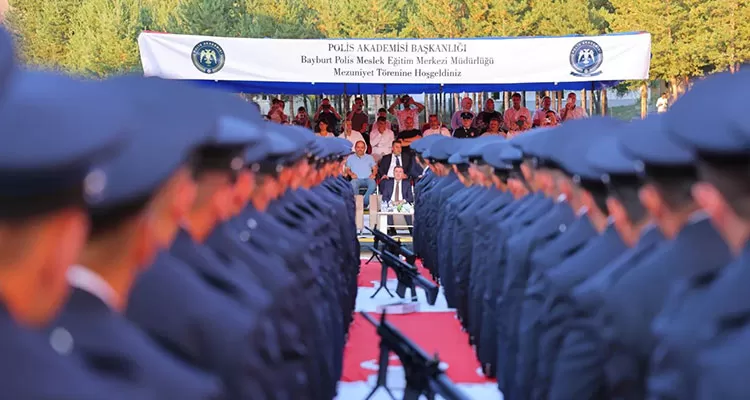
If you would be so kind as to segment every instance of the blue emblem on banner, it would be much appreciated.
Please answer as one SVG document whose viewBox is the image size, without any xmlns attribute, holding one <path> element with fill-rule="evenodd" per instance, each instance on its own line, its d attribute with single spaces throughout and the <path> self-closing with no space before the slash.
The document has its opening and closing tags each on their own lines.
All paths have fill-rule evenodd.
<svg viewBox="0 0 750 400">
<path fill-rule="evenodd" d="M 191 55 L 192 61 L 195 67 L 202 72 L 208 74 L 212 74 L 221 70 L 225 63 L 225 54 L 222 48 L 216 43 L 212 41 L 202 41 L 194 47 Z"/>
<path fill-rule="evenodd" d="M 601 47 L 595 42 L 591 40 L 583 40 L 574 45 L 570 53 L 569 61 L 574 71 L 570 74 L 579 77 L 592 77 L 600 74 L 603 72 L 597 70 L 601 67 L 603 60 L 603 52 Z"/>
</svg>

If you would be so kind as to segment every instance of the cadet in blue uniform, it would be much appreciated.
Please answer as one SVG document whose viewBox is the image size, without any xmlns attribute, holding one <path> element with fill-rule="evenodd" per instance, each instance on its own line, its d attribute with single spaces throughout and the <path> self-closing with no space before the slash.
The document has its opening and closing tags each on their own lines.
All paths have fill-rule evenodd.
<svg viewBox="0 0 750 400">
<path fill-rule="evenodd" d="M 661 313 L 654 322 L 653 329 L 658 343 L 651 355 L 647 398 L 654 399 L 678 398 L 683 399 L 743 399 L 749 397 L 746 383 L 749 307 L 746 285 L 748 272 L 750 219 L 747 206 L 750 195 L 748 174 L 750 162 L 748 125 L 738 108 L 729 108 L 717 114 L 717 124 L 709 136 L 695 124 L 703 119 L 694 111 L 706 106 L 708 96 L 726 92 L 729 100 L 739 99 L 750 81 L 747 71 L 732 75 L 726 74 L 710 78 L 700 83 L 665 115 L 664 124 L 669 137 L 695 155 L 699 182 L 691 190 L 696 201 L 708 215 L 730 250 L 735 261 L 720 269 L 712 260 L 691 271 L 683 270 L 687 275 L 675 285 Z M 702 246 L 697 252 L 710 251 Z M 703 254 L 702 260 L 713 255 Z"/>
<path fill-rule="evenodd" d="M 646 122 L 638 121 L 615 128 L 615 132 L 589 148 L 587 152 L 587 160 L 603 174 L 603 179 L 607 185 L 608 193 L 607 207 L 620 237 L 629 249 L 575 288 L 571 294 L 571 302 L 577 314 L 570 323 L 555 363 L 550 392 L 550 399 L 591 398 L 608 396 L 602 367 L 605 355 L 602 351 L 602 330 L 606 329 L 606 318 L 602 316 L 601 307 L 608 292 L 624 275 L 653 256 L 664 241 L 664 237 L 640 202 L 639 191 L 642 185 L 635 164 L 623 154 L 620 139 L 643 127 Z"/>
<path fill-rule="evenodd" d="M 141 90 L 134 93 L 107 87 L 114 98 L 119 94 L 123 99 L 122 104 L 109 104 L 127 114 L 129 124 L 121 128 L 127 129 L 127 145 L 117 158 L 105 166 L 107 185 L 90 207 L 92 220 L 90 237 L 77 263 L 68 269 L 67 278 L 73 290 L 63 310 L 50 329 L 52 337 L 67 338 L 66 347 L 75 354 L 80 355 L 94 372 L 131 384 L 150 388 L 161 398 L 202 399 L 223 399 L 223 388 L 219 379 L 184 363 L 162 349 L 142 331 L 123 316 L 133 282 L 143 268 L 151 264 L 157 252 L 170 246 L 176 232 L 176 224 L 170 223 L 175 212 L 185 208 L 184 191 L 193 187 L 191 172 L 187 164 L 191 151 L 207 137 L 202 132 L 175 130 L 181 126 L 170 121 L 180 115 L 179 105 L 172 103 L 159 103 L 160 98 L 155 91 Z"/>
<path fill-rule="evenodd" d="M 69 292 L 65 271 L 78 260 L 79 253 L 86 241 L 89 221 L 85 209 L 87 204 L 97 199 L 105 187 L 107 176 L 98 169 L 98 164 L 114 155 L 124 142 L 120 134 L 126 121 L 121 111 L 109 107 L 115 100 L 90 84 L 84 84 L 66 77 L 46 73 L 13 71 L 9 38 L 4 32 L 0 36 L 0 81 L 5 82 L 0 114 L 0 128 L 3 132 L 0 147 L 0 250 L 3 259 L 0 274 L 0 351 L 2 355 L 0 378 L 4 399 L 143 399 L 156 398 L 149 389 L 118 380 L 112 381 L 90 373 L 77 353 L 69 354 L 70 334 L 61 330 L 58 335 L 44 336 L 38 331 L 54 319 Z"/>
<path fill-rule="evenodd" d="M 526 294 L 527 299 L 531 298 L 538 305 L 539 317 L 535 325 L 538 336 L 537 344 L 521 344 L 522 351 L 534 347 L 538 349 L 536 353 L 527 353 L 523 355 L 524 361 L 536 365 L 529 367 L 532 375 L 527 378 L 521 377 L 524 381 L 533 379 L 532 398 L 547 398 L 554 368 L 558 353 L 574 311 L 568 299 L 573 288 L 620 255 L 626 247 L 608 216 L 607 201 L 607 188 L 601 177 L 601 172 L 593 168 L 581 153 L 607 137 L 618 124 L 612 119 L 593 118 L 582 120 L 572 121 L 559 128 L 566 130 L 566 137 L 559 152 L 552 158 L 572 177 L 572 181 L 577 184 L 583 205 L 587 208 L 586 216 L 598 234 L 584 243 L 580 249 L 560 263 L 546 269 L 540 269 L 537 277 L 533 277 Z M 528 340 L 535 340 L 532 336 Z"/>
</svg>

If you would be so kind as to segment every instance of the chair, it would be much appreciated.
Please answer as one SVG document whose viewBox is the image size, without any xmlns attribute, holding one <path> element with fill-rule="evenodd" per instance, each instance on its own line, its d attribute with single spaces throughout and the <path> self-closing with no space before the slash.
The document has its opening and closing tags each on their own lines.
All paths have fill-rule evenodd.
<svg viewBox="0 0 750 400">
<path fill-rule="evenodd" d="M 358 192 L 355 196 L 355 222 L 357 231 L 361 233 L 364 228 L 364 195 L 366 191 L 366 188 L 359 188 Z M 376 182 L 376 192 L 370 196 L 369 207 L 369 228 L 374 229 L 377 223 L 379 206 L 379 189 Z"/>
</svg>

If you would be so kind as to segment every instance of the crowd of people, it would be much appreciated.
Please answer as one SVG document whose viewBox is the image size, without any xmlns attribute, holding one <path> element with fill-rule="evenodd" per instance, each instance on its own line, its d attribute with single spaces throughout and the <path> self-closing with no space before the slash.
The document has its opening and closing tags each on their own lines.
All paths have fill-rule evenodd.
<svg viewBox="0 0 750 400">
<path fill-rule="evenodd" d="M 332 106 L 329 99 L 323 98 L 312 119 L 301 106 L 291 123 L 313 129 L 318 136 L 344 138 L 350 142 L 355 153 L 347 162 L 345 172 L 355 192 L 364 195 L 364 208 L 369 207 L 370 197 L 378 188 L 394 197 L 382 196 L 386 202 L 405 202 L 401 191 L 393 191 L 393 179 L 397 181 L 396 186 L 412 181 L 420 175 L 417 164 L 411 162 L 414 155 L 410 146 L 415 140 L 434 135 L 459 138 L 470 138 L 496 136 L 508 139 L 537 127 L 548 128 L 557 126 L 564 121 L 587 118 L 585 111 L 577 105 L 576 93 L 570 92 L 565 106 L 559 113 L 551 108 L 551 98 L 545 95 L 541 100 L 539 109 L 532 114 L 527 108 L 521 105 L 522 97 L 518 92 L 511 95 L 512 106 L 503 113 L 495 110 L 494 99 L 486 99 L 483 110 L 475 114 L 472 99 L 467 96 L 461 100 L 461 109 L 453 114 L 449 127 L 442 124 L 437 114 L 428 115 L 426 124 L 419 126 L 420 115 L 426 108 L 408 95 L 401 96 L 387 109 L 381 108 L 370 124 L 371 118 L 364 110 L 364 100 L 360 97 L 355 98 L 352 110 L 343 118 Z M 268 120 L 284 124 L 290 121 L 283 111 L 286 103 L 279 99 L 273 99 L 270 110 L 266 116 Z M 413 189 L 410 183 L 405 192 L 410 193 Z M 389 114 L 396 120 L 392 124 L 388 118 Z M 398 177 L 394 169 L 401 166 Z"/>
<path fill-rule="evenodd" d="M 443 288 L 449 307 L 454 307 L 485 374 L 497 378 L 498 386 L 506 399 L 663 399 L 738 400 L 750 398 L 750 389 L 744 383 L 750 363 L 750 298 L 746 287 L 750 272 L 750 128 L 740 106 L 750 82 L 750 69 L 741 72 L 714 76 L 700 82 L 668 110 L 628 123 L 602 117 L 573 121 L 552 129 L 540 130 L 506 140 L 496 137 L 462 140 L 434 135 L 412 143 L 418 164 L 425 168 L 415 187 L 414 251 Z M 719 95 L 729 105 L 704 114 Z"/>
<path fill-rule="evenodd" d="M 355 230 L 353 192 L 340 170 L 352 147 L 345 139 L 316 137 L 308 129 L 265 122 L 256 107 L 231 94 L 199 88 L 183 82 L 133 76 L 116 77 L 100 81 L 84 81 L 55 73 L 24 70 L 15 62 L 9 34 L 0 31 L 0 319 L 1 386 L 3 399 L 158 400 L 333 399 L 342 370 L 343 350 L 355 303 L 360 252 Z"/>
<path fill-rule="evenodd" d="M 491 98 L 486 100 L 481 111 L 475 112 L 472 99 L 468 96 L 461 99 L 461 108 L 454 113 L 448 126 L 442 123 L 437 114 L 428 114 L 425 124 L 420 126 L 420 117 L 425 111 L 424 105 L 416 101 L 410 95 L 403 95 L 387 108 L 380 108 L 372 119 L 366 112 L 363 99 L 359 96 L 354 99 L 352 110 L 342 117 L 331 104 L 329 98 L 324 98 L 312 118 L 303 107 L 299 107 L 293 119 L 284 113 L 285 104 L 283 100 L 273 98 L 266 119 L 279 123 L 297 125 L 312 129 L 320 136 L 336 136 L 346 138 L 354 145 L 361 140 L 365 142 L 367 154 L 371 154 L 376 160 L 390 153 L 392 141 L 399 141 L 407 152 L 411 142 L 420 138 L 436 134 L 461 138 L 470 138 L 486 136 L 499 136 L 509 138 L 538 127 L 554 127 L 564 122 L 587 117 L 585 110 L 577 104 L 576 93 L 570 92 L 564 107 L 559 112 L 551 108 L 552 100 L 548 95 L 540 98 L 540 108 L 532 112 L 522 104 L 522 95 L 514 92 L 511 96 L 511 107 L 503 112 L 495 110 L 495 101 Z M 395 120 L 390 122 L 389 116 Z"/>
</svg>

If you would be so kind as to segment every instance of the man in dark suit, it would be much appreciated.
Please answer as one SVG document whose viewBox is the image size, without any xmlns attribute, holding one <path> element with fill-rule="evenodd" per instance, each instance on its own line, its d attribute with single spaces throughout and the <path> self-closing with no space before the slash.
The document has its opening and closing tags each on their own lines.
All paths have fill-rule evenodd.
<svg viewBox="0 0 750 400">
<path fill-rule="evenodd" d="M 382 197 L 382 201 L 395 205 L 408 203 L 413 205 L 414 201 L 413 189 L 410 182 L 407 178 L 404 172 L 404 167 L 400 166 L 394 168 L 394 179 L 383 179 L 380 184 L 380 189 Z M 407 226 L 412 224 L 412 216 L 405 216 Z M 393 216 L 388 216 L 388 226 L 393 225 Z M 392 235 L 396 233 L 395 228 L 388 228 L 388 234 Z M 409 228 L 410 233 L 413 230 Z"/>
<path fill-rule="evenodd" d="M 409 172 L 412 171 L 412 155 L 408 152 L 402 152 L 402 143 L 398 141 L 394 141 L 392 144 L 392 153 L 383 156 L 378 163 L 378 179 L 390 179 L 394 178 L 394 169 L 397 167 L 402 167 L 405 174 L 405 179 L 409 179 Z"/>
</svg>

